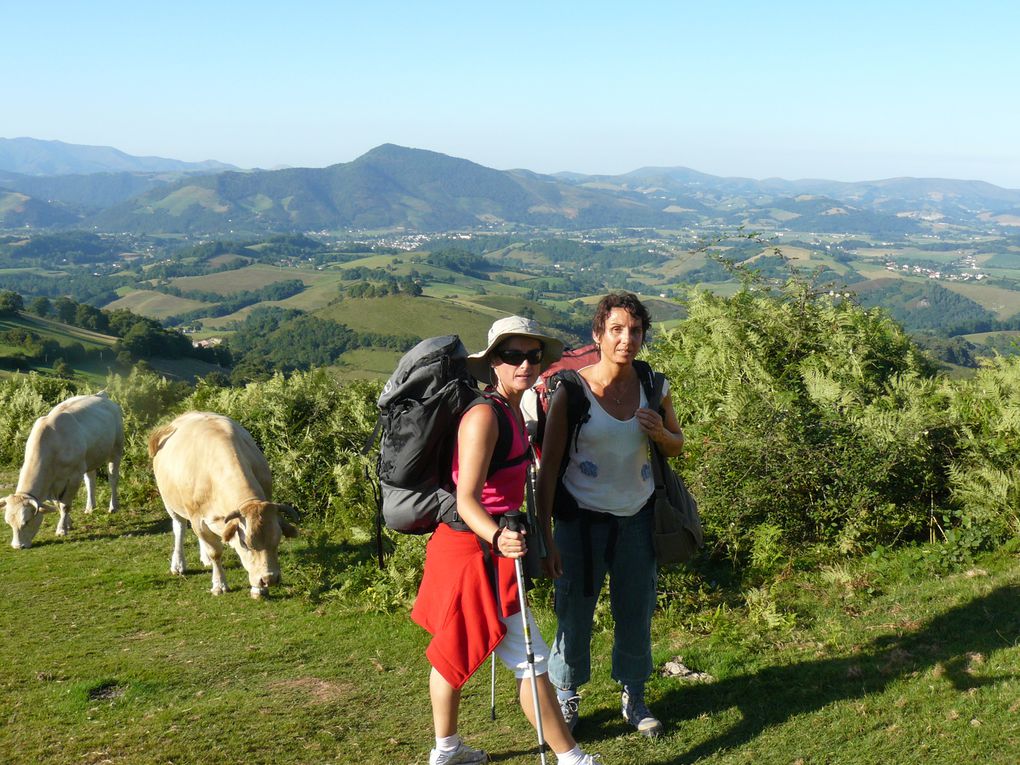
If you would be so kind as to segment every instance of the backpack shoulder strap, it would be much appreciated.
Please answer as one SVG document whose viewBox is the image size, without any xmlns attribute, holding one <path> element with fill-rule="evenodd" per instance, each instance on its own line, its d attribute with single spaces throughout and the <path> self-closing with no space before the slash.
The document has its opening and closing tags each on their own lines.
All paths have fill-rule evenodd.
<svg viewBox="0 0 1020 765">
<path fill-rule="evenodd" d="M 577 442 L 581 426 L 590 419 L 590 403 L 584 391 L 585 382 L 577 370 L 562 370 L 554 375 L 549 381 L 550 389 L 554 392 L 557 387 L 564 386 L 567 396 L 567 449 L 564 455 L 565 460 L 569 454 L 569 445 L 572 441 L 576 450 Z"/>
<path fill-rule="evenodd" d="M 633 364 L 644 389 L 648 407 L 663 413 L 661 404 L 665 382 L 665 376 L 660 372 L 654 372 L 648 362 L 641 360 L 635 360 Z"/>
<path fill-rule="evenodd" d="M 487 477 L 501 469 L 519 464 L 532 458 L 530 446 L 520 455 L 510 459 L 510 453 L 513 446 L 515 424 L 511 421 L 511 416 L 498 394 L 487 392 L 474 404 L 485 402 L 492 407 L 497 420 L 498 430 L 497 440 L 489 466 Z"/>
</svg>

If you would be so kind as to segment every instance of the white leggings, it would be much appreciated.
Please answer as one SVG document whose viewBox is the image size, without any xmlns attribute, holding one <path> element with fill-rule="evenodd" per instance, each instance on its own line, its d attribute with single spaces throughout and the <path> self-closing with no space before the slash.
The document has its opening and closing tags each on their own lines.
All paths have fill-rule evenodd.
<svg viewBox="0 0 1020 765">
<path fill-rule="evenodd" d="M 507 633 L 495 649 L 495 653 L 508 669 L 512 671 L 518 680 L 530 677 L 530 673 L 521 615 L 519 612 L 507 617 L 501 617 L 501 621 L 507 628 Z M 548 671 L 547 660 L 549 649 L 539 630 L 532 613 L 529 608 L 528 617 L 536 670 L 536 675 L 544 674 Z"/>
</svg>

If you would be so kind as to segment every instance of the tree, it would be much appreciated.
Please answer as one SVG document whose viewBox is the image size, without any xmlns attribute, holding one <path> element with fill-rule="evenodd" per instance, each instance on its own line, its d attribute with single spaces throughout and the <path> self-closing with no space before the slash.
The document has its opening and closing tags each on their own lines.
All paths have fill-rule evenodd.
<svg viewBox="0 0 1020 765">
<path fill-rule="evenodd" d="M 13 315 L 18 312 L 24 310 L 24 302 L 22 297 L 19 293 L 11 291 L 0 292 L 0 316 L 6 316 Z"/>
<path fill-rule="evenodd" d="M 100 332 L 105 332 L 109 327 L 109 323 L 106 315 L 99 309 L 93 306 L 84 303 L 78 305 L 75 311 L 74 325 Z"/>
<path fill-rule="evenodd" d="M 77 306 L 75 302 L 64 296 L 60 296 L 54 303 L 54 309 L 59 320 L 66 324 L 73 324 L 75 317 Z"/>
<path fill-rule="evenodd" d="M 58 377 L 68 379 L 74 377 L 74 370 L 63 358 L 59 358 L 54 361 L 53 367 L 54 375 Z"/>
<path fill-rule="evenodd" d="M 33 299 L 29 305 L 29 310 L 36 315 L 42 317 L 50 316 L 53 310 L 53 306 L 50 300 L 45 297 L 38 297 Z"/>
</svg>

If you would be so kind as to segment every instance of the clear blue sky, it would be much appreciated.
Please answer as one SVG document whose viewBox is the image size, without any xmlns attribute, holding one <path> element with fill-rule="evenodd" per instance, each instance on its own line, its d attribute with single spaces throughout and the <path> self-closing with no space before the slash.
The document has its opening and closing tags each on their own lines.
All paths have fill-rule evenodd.
<svg viewBox="0 0 1020 765">
<path fill-rule="evenodd" d="M 5 73 L 0 100 L 0 137 L 30 137 L 115 147 L 129 153 L 197 161 L 211 158 L 245 167 L 322 166 L 350 160 L 386 141 L 463 157 L 491 167 L 615 174 L 646 166 L 686 166 L 715 175 L 862 180 L 908 175 L 976 179 L 1020 189 L 1020 2 L 1000 1 L 671 2 L 389 1 L 342 2 L 178 0 L 173 2 L 0 2 L 0 62 Z"/>
</svg>

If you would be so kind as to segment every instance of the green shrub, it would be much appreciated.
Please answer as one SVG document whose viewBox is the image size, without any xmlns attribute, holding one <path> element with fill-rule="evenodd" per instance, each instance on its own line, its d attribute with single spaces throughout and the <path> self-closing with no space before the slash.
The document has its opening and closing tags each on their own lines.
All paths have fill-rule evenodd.
<svg viewBox="0 0 1020 765">
<path fill-rule="evenodd" d="M 780 529 L 787 545 L 827 544 L 851 552 L 877 544 L 925 537 L 932 517 L 945 518 L 953 511 L 948 466 L 958 440 L 956 424 L 931 364 L 899 327 L 878 310 L 864 310 L 850 301 L 813 293 L 804 282 L 793 281 L 774 294 L 748 287 L 728 298 L 698 292 L 688 303 L 689 317 L 675 329 L 664 333 L 649 351 L 650 361 L 671 379 L 674 403 L 688 444 L 681 465 L 700 504 L 711 550 L 740 562 L 752 559 L 755 530 L 763 526 Z"/>
<path fill-rule="evenodd" d="M 242 388 L 223 388 L 201 383 L 187 402 L 189 409 L 215 412 L 231 417 L 248 429 L 265 454 L 272 468 L 274 483 L 274 498 L 295 505 L 307 520 L 346 539 L 367 539 L 372 532 L 375 509 L 372 488 L 363 476 L 370 460 L 361 457 L 361 450 L 375 426 L 378 411 L 375 403 L 381 386 L 376 383 L 360 381 L 341 384 L 323 370 L 285 375 L 278 373 L 267 381 L 250 383 Z"/>
<path fill-rule="evenodd" d="M 35 420 L 46 413 L 59 402 L 79 392 L 78 387 L 73 381 L 41 376 L 35 373 L 17 374 L 0 382 L 0 463 L 7 465 L 20 465 L 23 459 L 26 440 Z"/>
</svg>

